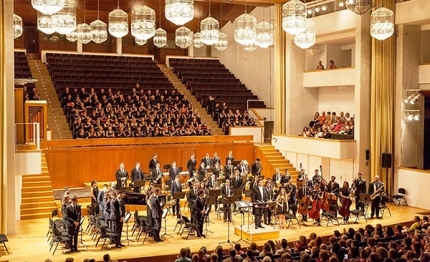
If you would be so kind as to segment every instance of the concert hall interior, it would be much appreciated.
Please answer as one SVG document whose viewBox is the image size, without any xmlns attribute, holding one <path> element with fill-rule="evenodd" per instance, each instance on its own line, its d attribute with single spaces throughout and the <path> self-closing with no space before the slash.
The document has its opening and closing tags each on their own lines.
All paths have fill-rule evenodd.
<svg viewBox="0 0 430 262">
<path fill-rule="evenodd" d="M 70 9 L 49 15 L 36 11 L 36 7 L 46 12 L 48 0 L 8 0 L 0 2 L 0 147 L 0 261 L 86 261 L 90 259 L 112 261 L 192 261 L 181 257 L 182 247 L 199 256 L 194 261 L 218 261 L 248 261 L 356 261 L 399 262 L 430 261 L 429 223 L 430 203 L 425 196 L 430 174 L 430 8 L 429 0 L 193 0 L 194 16 L 185 26 L 192 32 L 186 31 L 185 40 L 177 37 L 179 25 L 167 18 L 169 3 L 190 1 L 74 0 L 50 1 L 75 6 L 76 20 L 67 26 L 60 16 Z M 117 7 L 128 13 L 126 35 L 117 38 L 109 13 Z M 255 32 L 250 44 L 240 40 L 240 15 L 256 18 L 256 25 L 245 30 Z M 103 41 L 97 32 L 79 26 L 97 19 L 104 21 L 109 28 Z M 209 15 L 218 21 L 216 34 L 205 27 L 204 22 Z M 395 15 L 382 25 L 378 24 L 378 11 Z M 164 47 L 159 34 L 147 31 L 162 27 L 167 36 Z M 147 40 L 135 38 L 138 30 L 145 31 Z M 380 248 L 395 252 L 385 259 Z M 287 239 L 291 252 L 282 246 L 281 239 Z M 61 34 L 77 24 L 75 33 Z M 243 255 L 233 249 L 238 242 Z M 259 252 L 250 252 L 255 243 Z M 138 19 L 151 19 L 140 25 Z M 221 31 L 229 42 L 222 42 Z M 207 256 L 202 255 L 204 245 Z"/>
</svg>

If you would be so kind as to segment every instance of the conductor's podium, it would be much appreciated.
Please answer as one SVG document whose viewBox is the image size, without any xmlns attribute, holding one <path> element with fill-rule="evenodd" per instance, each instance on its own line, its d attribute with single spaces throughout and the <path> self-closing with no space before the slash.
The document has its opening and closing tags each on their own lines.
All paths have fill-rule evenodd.
<svg viewBox="0 0 430 262">
<path fill-rule="evenodd" d="M 263 240 L 278 239 L 280 236 L 280 231 L 278 228 L 274 229 L 273 226 L 266 226 L 265 228 L 261 228 L 255 229 L 254 225 L 248 227 L 248 225 L 243 225 L 245 226 L 235 226 L 234 229 L 234 233 L 239 236 L 240 236 L 244 239 L 249 240 L 250 242 Z"/>
</svg>

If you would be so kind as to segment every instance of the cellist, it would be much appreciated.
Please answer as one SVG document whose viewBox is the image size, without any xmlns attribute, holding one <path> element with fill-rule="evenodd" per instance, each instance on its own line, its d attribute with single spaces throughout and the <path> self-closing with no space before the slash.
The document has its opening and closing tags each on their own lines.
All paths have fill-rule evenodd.
<svg viewBox="0 0 430 262">
<path fill-rule="evenodd" d="M 312 202 L 313 201 L 317 201 L 322 204 L 317 204 L 317 208 L 316 212 L 318 212 L 319 213 L 321 205 L 322 205 L 323 199 L 324 196 L 319 184 L 315 183 L 317 184 L 314 184 L 314 189 L 311 195 Z M 317 217 L 319 218 L 314 218 L 315 222 L 312 224 L 320 226 L 320 216 Z"/>
<path fill-rule="evenodd" d="M 349 211 L 350 206 L 352 203 L 352 201 L 350 199 L 350 194 L 351 190 L 349 187 L 349 183 L 346 181 L 345 180 L 342 187 L 340 190 L 339 196 L 341 199 L 342 207 L 340 211 L 339 209 L 339 212 L 342 216 L 345 224 L 348 222 L 349 218 L 349 212 L 342 212 L 341 210 Z"/>
<path fill-rule="evenodd" d="M 306 185 L 306 182 L 303 182 L 298 189 L 297 192 L 296 196 L 297 200 L 304 200 L 304 197 L 308 197 L 309 196 L 311 192 L 308 189 Z M 306 222 L 307 220 L 307 215 L 308 207 L 306 206 L 305 214 L 304 212 L 301 213 L 302 215 L 302 222 Z M 299 212 L 300 213 L 300 209 Z"/>
</svg>

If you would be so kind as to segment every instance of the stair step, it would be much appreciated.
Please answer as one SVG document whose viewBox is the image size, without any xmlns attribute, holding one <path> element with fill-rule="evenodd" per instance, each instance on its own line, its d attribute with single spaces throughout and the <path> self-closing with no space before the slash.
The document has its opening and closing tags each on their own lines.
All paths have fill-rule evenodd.
<svg viewBox="0 0 430 262">
<path fill-rule="evenodd" d="M 38 219 L 39 218 L 50 218 L 52 214 L 52 212 L 40 212 L 42 213 L 28 214 L 21 214 L 20 218 L 22 219 L 20 220 Z"/>
<path fill-rule="evenodd" d="M 36 196 L 51 196 L 53 199 L 54 194 L 52 190 L 48 191 L 37 191 L 31 192 L 33 191 L 27 192 L 22 192 L 22 197 L 24 198 L 28 198 Z"/>
<path fill-rule="evenodd" d="M 52 201 L 51 206 L 39 207 L 25 208 L 21 208 L 20 213 L 21 211 L 21 215 L 32 214 L 49 213 L 51 214 L 53 209 L 57 208 L 56 207 L 54 201 L 53 203 Z"/>
<path fill-rule="evenodd" d="M 32 187 L 44 187 L 49 186 L 50 188 L 51 184 L 51 181 L 33 181 L 29 182 L 22 182 L 22 186 L 23 188 Z"/>
<path fill-rule="evenodd" d="M 52 186 L 50 185 L 48 186 L 27 186 L 22 188 L 22 192 L 29 192 L 46 191 L 51 190 L 52 192 Z"/>
<path fill-rule="evenodd" d="M 30 209 L 34 207 L 36 208 L 47 207 L 54 207 L 56 206 L 55 201 L 51 200 L 52 201 L 36 202 L 21 203 L 21 209 Z M 52 211 L 52 208 L 51 209 Z"/>
<path fill-rule="evenodd" d="M 27 197 L 22 197 L 21 200 L 22 203 L 30 203 L 47 202 L 54 201 L 54 195 L 52 194 L 47 196 L 43 196 L 37 195 L 36 197 L 33 193 L 31 196 Z"/>
<path fill-rule="evenodd" d="M 49 181 L 50 183 L 50 176 L 48 175 L 24 175 L 26 176 L 22 176 L 22 181 L 24 182 L 41 181 Z"/>
</svg>

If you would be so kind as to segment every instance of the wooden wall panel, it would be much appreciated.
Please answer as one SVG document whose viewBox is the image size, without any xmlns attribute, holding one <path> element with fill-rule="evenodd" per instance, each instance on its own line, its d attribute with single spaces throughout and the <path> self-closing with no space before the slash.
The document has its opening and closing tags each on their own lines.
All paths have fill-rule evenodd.
<svg viewBox="0 0 430 262">
<path fill-rule="evenodd" d="M 120 162 L 123 162 L 126 170 L 131 171 L 137 161 L 141 163 L 142 168 L 146 173 L 148 170 L 148 163 L 152 157 L 153 153 L 157 153 L 162 168 L 165 163 L 171 164 L 175 160 L 178 166 L 182 166 L 185 168 L 191 152 L 195 152 L 199 162 L 207 152 L 212 157 L 215 151 L 220 156 L 223 164 L 228 153 L 231 149 L 236 160 L 245 159 L 251 164 L 254 160 L 254 147 L 253 143 L 244 143 L 220 143 L 198 144 L 179 144 L 132 146 L 91 147 L 53 148 L 45 151 L 52 182 L 53 188 L 62 188 L 66 186 L 73 187 L 82 187 L 84 182 L 89 182 L 94 179 L 101 181 L 113 181 L 115 178 L 115 172 L 119 167 Z"/>
</svg>

